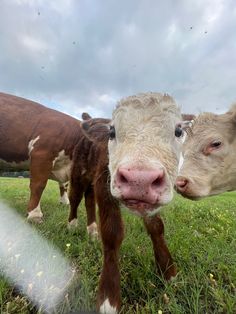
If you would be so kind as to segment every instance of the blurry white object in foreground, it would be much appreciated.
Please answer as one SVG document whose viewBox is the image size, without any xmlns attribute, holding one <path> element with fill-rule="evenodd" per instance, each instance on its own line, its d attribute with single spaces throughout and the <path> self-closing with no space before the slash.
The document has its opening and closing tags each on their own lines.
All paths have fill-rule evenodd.
<svg viewBox="0 0 236 314">
<path fill-rule="evenodd" d="M 44 239 L 14 211 L 4 204 L 0 203 L 0 272 L 10 280 L 12 284 L 16 285 L 37 307 L 47 312 L 51 312 L 60 302 L 71 282 L 74 274 L 73 268 L 68 261 L 64 258 L 60 252 Z"/>
</svg>

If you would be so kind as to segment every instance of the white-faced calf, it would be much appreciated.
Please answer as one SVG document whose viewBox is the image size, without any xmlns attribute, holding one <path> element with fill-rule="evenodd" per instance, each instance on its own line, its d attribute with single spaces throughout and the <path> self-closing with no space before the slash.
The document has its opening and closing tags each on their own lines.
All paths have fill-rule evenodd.
<svg viewBox="0 0 236 314">
<path fill-rule="evenodd" d="M 83 123 L 84 132 L 88 139 L 81 142 L 85 150 L 78 147 L 74 154 L 72 171 L 70 200 L 72 208 L 69 219 L 71 223 L 76 217 L 76 208 L 81 198 L 80 186 L 84 184 L 81 180 L 81 174 L 89 180 L 93 174 L 93 182 L 89 183 L 94 189 L 96 199 L 99 209 L 100 227 L 104 256 L 103 267 L 99 285 L 97 304 L 100 313 L 117 313 L 121 305 L 120 286 L 120 277 L 118 261 L 118 252 L 124 236 L 123 225 L 120 210 L 120 204 L 124 205 L 133 213 L 142 217 L 147 231 L 151 238 L 157 266 L 167 280 L 176 275 L 176 269 L 164 240 L 164 225 L 158 214 L 159 208 L 172 200 L 174 183 L 176 178 L 181 148 L 181 143 L 175 130 L 176 125 L 181 119 L 180 112 L 173 99 L 169 96 L 156 93 L 148 93 L 129 97 L 120 101 L 113 113 L 112 120 L 107 122 L 100 119 L 92 119 Z"/>
</svg>

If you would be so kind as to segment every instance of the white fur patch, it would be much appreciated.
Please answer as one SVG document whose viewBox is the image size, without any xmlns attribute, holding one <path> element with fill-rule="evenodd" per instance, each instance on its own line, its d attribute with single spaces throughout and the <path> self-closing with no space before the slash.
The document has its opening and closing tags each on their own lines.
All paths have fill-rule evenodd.
<svg viewBox="0 0 236 314">
<path fill-rule="evenodd" d="M 85 168 L 83 168 L 81 172 L 81 175 L 83 175 L 87 172 Z"/>
<path fill-rule="evenodd" d="M 176 276 L 171 276 L 168 281 L 168 282 L 172 282 L 176 280 Z"/>
<path fill-rule="evenodd" d="M 182 138 L 182 143 L 184 143 L 186 139 L 187 135 L 186 131 L 184 131 Z"/>
<path fill-rule="evenodd" d="M 67 192 L 65 191 L 63 195 L 62 197 L 61 195 L 60 202 L 61 203 L 67 205 L 69 205 L 70 204 Z"/>
<path fill-rule="evenodd" d="M 55 178 L 60 182 L 66 182 L 69 180 L 71 167 L 72 162 L 71 161 L 69 156 L 65 155 L 65 151 L 63 150 L 59 152 L 57 157 L 53 160 L 53 168 L 52 173 Z"/>
<path fill-rule="evenodd" d="M 43 216 L 43 214 L 40 207 L 40 202 L 37 207 L 28 213 L 27 220 L 33 220 L 37 221 L 37 220 L 42 218 Z"/>
<path fill-rule="evenodd" d="M 68 229 L 71 230 L 69 229 L 74 229 L 78 227 L 78 223 L 77 218 L 75 218 L 69 222 L 68 225 Z"/>
<path fill-rule="evenodd" d="M 155 215 L 160 212 L 161 208 L 161 206 L 157 208 L 149 212 L 148 212 L 147 216 L 150 217 L 154 216 Z"/>
<path fill-rule="evenodd" d="M 65 150 L 63 150 L 59 152 L 57 157 L 53 160 L 53 169 L 56 165 L 56 164 L 60 162 L 63 163 L 64 160 L 66 155 L 65 154 Z"/>
<path fill-rule="evenodd" d="M 94 222 L 88 226 L 87 227 L 87 231 L 89 236 L 93 239 L 99 238 L 98 237 L 98 230 L 96 222 Z"/>
<path fill-rule="evenodd" d="M 29 156 L 32 151 L 34 147 L 34 145 L 40 138 L 40 136 L 37 136 L 36 138 L 29 141 L 28 148 L 29 154 Z"/>
<path fill-rule="evenodd" d="M 111 305 L 108 298 L 107 298 L 100 307 L 100 308 L 99 312 L 103 314 L 117 314 L 118 312 L 116 308 L 116 307 L 111 306 Z"/>
<path fill-rule="evenodd" d="M 181 152 L 180 156 L 178 168 L 178 173 L 180 171 L 183 165 L 184 160 L 183 155 Z"/>
</svg>

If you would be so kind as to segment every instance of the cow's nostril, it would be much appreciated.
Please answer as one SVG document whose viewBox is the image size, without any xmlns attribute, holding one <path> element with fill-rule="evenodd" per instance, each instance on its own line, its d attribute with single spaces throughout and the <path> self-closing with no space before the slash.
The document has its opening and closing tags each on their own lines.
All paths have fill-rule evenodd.
<svg viewBox="0 0 236 314">
<path fill-rule="evenodd" d="M 119 179 L 120 183 L 124 183 L 122 184 L 128 183 L 128 180 L 124 175 L 120 174 Z"/>
<path fill-rule="evenodd" d="M 152 182 L 152 186 L 155 187 L 160 187 L 158 186 L 162 185 L 163 181 L 163 177 L 159 178 L 156 179 L 156 180 Z"/>
<path fill-rule="evenodd" d="M 187 183 L 188 185 L 188 180 L 185 178 L 180 178 L 182 179 L 178 179 L 176 183 L 178 189 L 183 190 L 185 187 L 186 189 Z"/>
<path fill-rule="evenodd" d="M 119 184 L 125 184 L 129 183 L 128 177 L 127 179 L 126 176 L 121 173 L 119 173 L 119 175 L 118 180 Z"/>
<path fill-rule="evenodd" d="M 156 178 L 152 183 L 152 187 L 160 187 L 164 182 L 164 171 L 161 171 Z"/>
</svg>

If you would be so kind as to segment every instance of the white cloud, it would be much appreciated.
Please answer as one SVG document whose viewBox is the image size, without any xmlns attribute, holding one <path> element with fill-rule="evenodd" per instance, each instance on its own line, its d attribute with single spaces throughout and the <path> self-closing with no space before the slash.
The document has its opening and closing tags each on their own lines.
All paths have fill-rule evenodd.
<svg viewBox="0 0 236 314">
<path fill-rule="evenodd" d="M 49 45 L 44 41 L 40 39 L 38 39 L 28 35 L 23 35 L 21 38 L 20 42 L 28 49 L 31 50 L 32 53 L 45 52 L 49 47 Z"/>
<path fill-rule="evenodd" d="M 72 8 L 73 0 L 52 0 L 44 2 L 46 1 L 44 0 L 8 0 L 8 2 L 14 3 L 19 6 L 26 6 L 31 7 L 38 8 L 38 13 L 40 13 L 40 11 L 39 9 L 43 7 L 57 12 L 61 14 L 63 14 L 70 13 Z"/>
<path fill-rule="evenodd" d="M 213 26 L 220 17 L 224 8 L 225 1 L 223 0 L 215 0 L 213 1 L 209 1 L 208 5 L 207 5 L 205 14 L 205 18 L 208 24 L 208 27 L 212 25 Z"/>
</svg>

